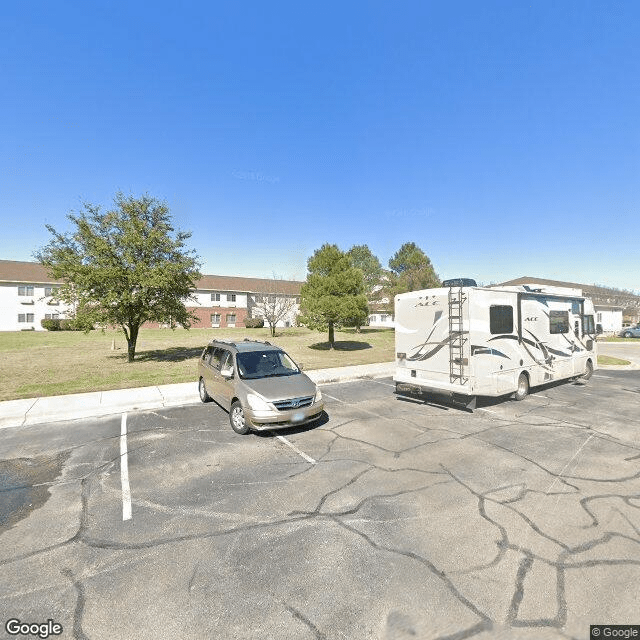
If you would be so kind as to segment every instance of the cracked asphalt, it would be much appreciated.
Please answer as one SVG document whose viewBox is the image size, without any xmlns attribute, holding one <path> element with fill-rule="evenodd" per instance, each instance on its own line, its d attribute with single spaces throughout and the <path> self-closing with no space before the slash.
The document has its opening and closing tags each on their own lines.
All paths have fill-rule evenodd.
<svg viewBox="0 0 640 640">
<path fill-rule="evenodd" d="M 54 621 L 63 625 L 62 638 L 91 639 L 384 639 L 588 639 L 590 624 L 640 624 L 640 371 L 601 371 L 588 383 L 563 383 L 539 389 L 524 401 L 484 401 L 472 414 L 444 405 L 396 399 L 390 378 L 322 386 L 328 416 L 318 425 L 271 434 L 239 436 L 230 431 L 227 414 L 214 404 L 128 414 L 128 467 L 133 516 L 123 522 L 120 445 L 121 416 L 5 430 L 0 441 L 0 544 L 2 637 L 10 638 L 3 624 L 12 617 L 27 622 Z"/>
</svg>

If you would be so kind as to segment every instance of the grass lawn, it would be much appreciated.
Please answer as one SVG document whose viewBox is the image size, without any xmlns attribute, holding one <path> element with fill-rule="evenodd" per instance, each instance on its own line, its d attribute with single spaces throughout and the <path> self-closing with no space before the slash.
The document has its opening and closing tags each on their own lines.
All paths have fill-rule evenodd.
<svg viewBox="0 0 640 640">
<path fill-rule="evenodd" d="M 193 329 L 189 330 L 147 329 L 140 331 L 135 362 L 127 363 L 125 338 L 121 331 L 61 332 L 0 332 L 0 377 L 3 381 L 0 391 L 0 400 L 24 398 L 182 382 L 195 381 L 197 360 L 206 344 L 215 337 L 231 340 L 241 340 L 245 337 L 269 341 L 282 347 L 306 370 L 394 361 L 394 330 L 363 328 L 361 334 L 349 329 L 335 332 L 336 350 L 328 350 L 327 334 L 300 328 L 279 329 L 275 338 L 271 338 L 269 329 L 239 329 Z M 111 349 L 114 338 L 116 350 Z"/>
<path fill-rule="evenodd" d="M 629 365 L 630 361 L 610 356 L 604 355 L 598 355 L 597 361 L 599 365 Z"/>
<path fill-rule="evenodd" d="M 615 336 L 601 337 L 600 335 L 598 338 L 598 342 L 636 342 L 640 343 L 640 339 L 636 338 L 627 338 Z"/>
</svg>

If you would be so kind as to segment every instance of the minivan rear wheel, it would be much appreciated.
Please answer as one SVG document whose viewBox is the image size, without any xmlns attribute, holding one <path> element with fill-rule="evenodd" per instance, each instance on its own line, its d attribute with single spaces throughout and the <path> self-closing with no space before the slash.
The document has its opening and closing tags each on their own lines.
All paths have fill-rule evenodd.
<svg viewBox="0 0 640 640">
<path fill-rule="evenodd" d="M 203 403 L 209 402 L 211 400 L 211 396 L 209 396 L 208 391 L 207 393 L 205 382 L 203 378 L 199 378 L 199 394 L 200 398 Z"/>
<path fill-rule="evenodd" d="M 249 432 L 250 428 L 245 418 L 243 408 L 239 400 L 235 400 L 231 406 L 229 415 L 231 428 L 237 433 L 241 435 L 245 435 Z"/>
</svg>

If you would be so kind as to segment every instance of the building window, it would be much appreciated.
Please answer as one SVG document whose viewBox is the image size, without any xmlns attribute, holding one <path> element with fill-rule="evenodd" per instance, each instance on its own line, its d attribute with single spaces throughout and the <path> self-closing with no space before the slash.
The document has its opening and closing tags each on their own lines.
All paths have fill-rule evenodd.
<svg viewBox="0 0 640 640">
<path fill-rule="evenodd" d="M 602 314 L 603 313 L 599 312 L 597 314 L 597 322 L 600 323 L 602 322 Z"/>
<path fill-rule="evenodd" d="M 220 300 L 220 293 L 212 293 L 211 296 L 211 301 L 214 301 L 219 302 Z"/>
<path fill-rule="evenodd" d="M 235 324 L 236 320 L 236 314 L 227 314 L 226 316 L 226 320 L 227 324 Z"/>
<path fill-rule="evenodd" d="M 385 314 L 381 314 L 380 317 L 380 322 L 386 322 L 388 318 L 389 317 Z"/>
<path fill-rule="evenodd" d="M 221 320 L 221 315 L 218 313 L 214 314 L 211 314 L 211 324 L 214 325 L 219 325 Z"/>
<path fill-rule="evenodd" d="M 556 311 L 552 310 L 549 312 L 550 330 L 550 334 L 564 334 L 569 332 L 569 317 L 568 311 Z"/>
<path fill-rule="evenodd" d="M 227 294 L 227 301 L 230 302 L 236 302 L 236 294 Z"/>
<path fill-rule="evenodd" d="M 59 289 L 56 287 L 45 287 L 45 297 L 50 297 L 58 294 Z"/>
<path fill-rule="evenodd" d="M 33 313 L 30 313 L 26 314 L 18 314 L 18 322 L 21 323 L 33 323 L 34 321 L 34 315 Z"/>
<path fill-rule="evenodd" d="M 45 314 L 45 319 L 57 319 L 59 318 L 59 314 L 57 313 L 51 313 L 49 314 Z"/>
<path fill-rule="evenodd" d="M 490 307 L 490 334 L 509 334 L 513 332 L 513 307 L 506 305 L 494 305 Z"/>
<path fill-rule="evenodd" d="M 33 296 L 34 294 L 34 286 L 32 285 L 19 285 L 18 288 L 18 295 L 21 296 Z"/>
</svg>

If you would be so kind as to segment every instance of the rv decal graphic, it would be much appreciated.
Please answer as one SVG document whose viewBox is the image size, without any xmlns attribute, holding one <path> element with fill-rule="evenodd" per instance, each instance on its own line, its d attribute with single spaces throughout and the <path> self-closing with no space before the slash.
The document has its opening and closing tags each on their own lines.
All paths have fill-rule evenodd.
<svg viewBox="0 0 640 640">
<path fill-rule="evenodd" d="M 508 359 L 512 359 L 510 357 L 499 350 L 488 347 L 477 345 L 471 345 L 471 355 L 479 355 L 483 354 L 494 355 Z"/>
<path fill-rule="evenodd" d="M 523 347 L 532 360 L 548 371 L 553 371 L 552 364 L 553 359 L 545 345 L 540 342 L 535 336 L 534 334 L 529 331 L 527 332 L 533 336 L 534 340 L 522 337 L 521 343 Z M 519 338 L 515 335 L 501 335 L 490 339 L 489 341 L 501 339 L 513 340 L 517 341 Z M 531 351 L 527 345 L 529 345 L 542 352 L 544 360 L 538 359 Z"/>
<path fill-rule="evenodd" d="M 423 343 L 411 348 L 418 350 L 412 355 L 406 359 L 410 361 L 421 361 L 429 359 L 438 352 L 450 342 L 452 338 L 450 335 L 438 343 L 429 343 L 428 340 Z M 423 352 L 424 348 L 435 344 L 436 346 L 429 351 Z M 464 331 L 463 334 L 468 334 L 468 331 Z"/>
<path fill-rule="evenodd" d="M 581 344 L 584 349 L 582 349 L 577 345 L 575 341 L 570 340 L 565 334 L 562 334 L 563 338 L 569 343 L 570 347 L 569 347 L 572 353 L 578 351 L 586 350 L 585 346 L 577 336 L 576 335 L 576 340 Z"/>
<path fill-rule="evenodd" d="M 417 350 L 414 354 L 406 359 L 415 361 L 428 359 L 438 351 L 447 343 L 448 339 L 446 339 L 440 343 L 431 343 L 429 342 L 439 322 L 442 318 L 442 312 L 438 311 L 435 316 L 433 325 L 425 341 L 418 345 L 410 348 Z M 431 344 L 439 345 L 433 350 L 427 354 L 420 355 L 421 349 Z"/>
</svg>

